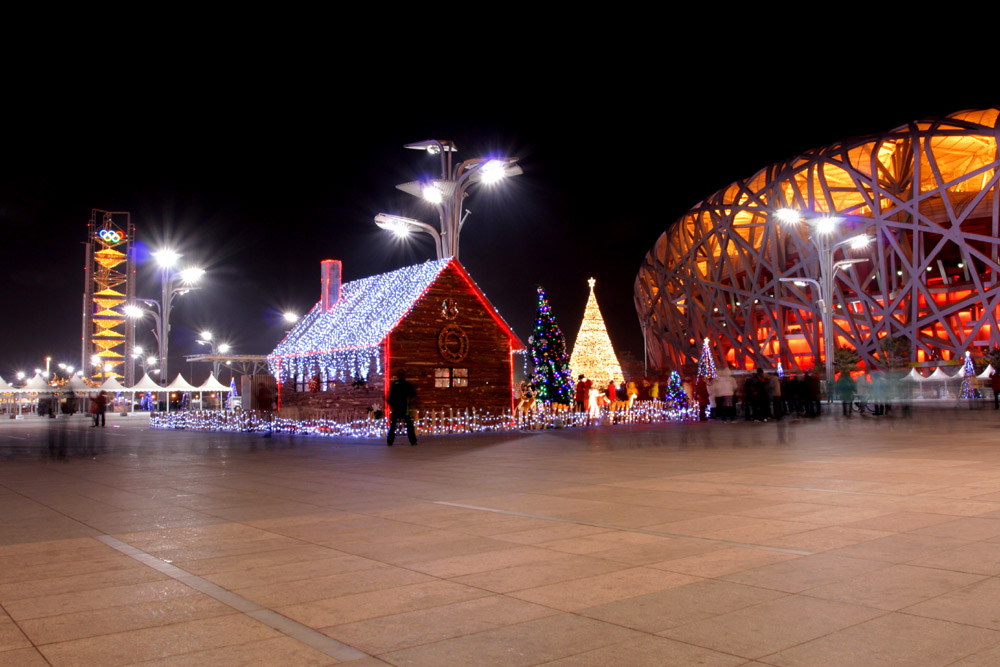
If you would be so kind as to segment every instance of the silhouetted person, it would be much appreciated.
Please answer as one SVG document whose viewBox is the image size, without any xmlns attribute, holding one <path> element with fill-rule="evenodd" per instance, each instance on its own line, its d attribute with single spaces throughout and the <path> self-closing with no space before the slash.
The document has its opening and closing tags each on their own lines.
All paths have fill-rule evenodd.
<svg viewBox="0 0 1000 667">
<path fill-rule="evenodd" d="M 95 400 L 94 427 L 105 427 L 105 418 L 108 400 L 106 392 L 101 390 Z"/>
<path fill-rule="evenodd" d="M 399 420 L 404 420 L 406 425 L 408 439 L 411 445 L 416 445 L 417 443 L 413 420 L 410 411 L 410 404 L 416 397 L 415 387 L 406 380 L 404 372 L 400 372 L 390 386 L 387 399 L 387 403 L 390 411 L 390 424 L 387 437 L 387 445 L 392 447 L 395 437 L 396 426 Z"/>
</svg>

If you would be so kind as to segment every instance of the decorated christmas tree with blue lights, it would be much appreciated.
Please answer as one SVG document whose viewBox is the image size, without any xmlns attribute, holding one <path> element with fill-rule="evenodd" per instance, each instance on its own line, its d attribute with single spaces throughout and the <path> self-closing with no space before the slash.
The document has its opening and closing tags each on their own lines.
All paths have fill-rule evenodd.
<svg viewBox="0 0 1000 667">
<path fill-rule="evenodd" d="M 975 388 L 973 382 L 975 375 L 974 365 L 969 352 L 965 352 L 965 359 L 962 372 L 963 378 L 961 385 L 961 398 L 966 399 L 979 398 L 978 392 Z"/>
<path fill-rule="evenodd" d="M 665 396 L 666 400 L 671 403 L 675 409 L 682 409 L 687 407 L 688 400 L 686 392 L 684 391 L 682 379 L 680 375 L 677 371 L 672 371 L 668 378 Z"/>
<path fill-rule="evenodd" d="M 566 348 L 565 338 L 551 310 L 542 287 L 538 287 L 538 300 L 536 320 L 533 331 L 528 341 L 528 346 L 534 367 L 531 377 L 538 401 L 549 404 L 553 403 L 568 405 L 572 404 L 574 393 L 574 384 Z"/>
</svg>

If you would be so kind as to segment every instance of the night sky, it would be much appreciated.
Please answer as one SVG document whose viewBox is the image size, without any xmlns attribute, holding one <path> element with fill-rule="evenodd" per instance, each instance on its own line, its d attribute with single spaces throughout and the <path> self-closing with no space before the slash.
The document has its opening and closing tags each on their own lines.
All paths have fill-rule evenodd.
<svg viewBox="0 0 1000 667">
<path fill-rule="evenodd" d="M 201 76 L 195 86 L 179 78 L 143 85 L 128 83 L 103 96 L 85 86 L 50 91 L 19 104 L 2 152 L 0 207 L 7 284 L 4 322 L 0 332 L 0 375 L 9 382 L 20 369 L 29 373 L 51 355 L 54 363 L 79 364 L 86 225 L 92 208 L 130 212 L 141 244 L 152 250 L 169 241 L 190 262 L 208 270 L 201 289 L 178 298 L 172 318 L 171 372 L 192 370 L 179 356 L 205 351 L 193 342 L 198 332 L 209 328 L 243 354 L 268 354 L 283 334 L 282 310 L 304 313 L 319 299 L 319 262 L 328 258 L 343 260 L 345 282 L 435 257 L 429 236 L 405 244 L 373 225 L 374 214 L 388 211 L 436 223 L 436 213 L 394 185 L 437 173 L 438 158 L 403 148 L 403 144 L 431 138 L 455 140 L 461 160 L 494 152 L 519 157 L 524 173 L 495 189 L 475 191 L 465 204 L 472 211 L 461 237 L 461 261 L 523 342 L 530 336 L 538 284 L 543 285 L 570 345 L 581 322 L 591 276 L 615 349 L 642 359 L 642 340 L 633 301 L 633 285 L 642 258 L 666 227 L 702 198 L 774 161 L 851 136 L 881 131 L 917 118 L 991 105 L 991 100 L 931 96 L 883 103 L 843 98 L 806 111 L 802 104 L 784 107 L 775 100 L 700 93 L 662 79 L 656 86 L 606 81 L 584 86 L 509 82 L 489 94 L 458 91 L 452 101 L 386 86 L 330 81 L 328 85 L 304 86 L 300 80 Z M 150 260 L 139 265 L 138 296 L 158 298 L 158 272 Z M 140 325 L 136 342 L 152 349 L 153 337 Z M 195 380 L 205 377 L 208 365 L 194 366 Z"/>
</svg>

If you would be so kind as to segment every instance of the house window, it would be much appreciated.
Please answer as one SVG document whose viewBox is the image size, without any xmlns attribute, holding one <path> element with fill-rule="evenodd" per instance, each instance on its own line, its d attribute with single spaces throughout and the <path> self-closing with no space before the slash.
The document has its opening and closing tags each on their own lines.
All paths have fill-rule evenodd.
<svg viewBox="0 0 1000 667">
<path fill-rule="evenodd" d="M 434 374 L 435 384 L 434 386 L 438 388 L 461 387 L 468 387 L 468 368 L 435 368 Z"/>
</svg>

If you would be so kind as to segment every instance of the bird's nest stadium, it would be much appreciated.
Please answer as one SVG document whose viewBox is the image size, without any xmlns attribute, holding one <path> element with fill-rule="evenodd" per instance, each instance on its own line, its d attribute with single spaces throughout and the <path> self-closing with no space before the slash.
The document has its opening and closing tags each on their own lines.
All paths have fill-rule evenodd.
<svg viewBox="0 0 1000 667">
<path fill-rule="evenodd" d="M 850 139 L 773 164 L 707 197 L 667 228 L 644 259 L 635 283 L 635 302 L 653 366 L 663 370 L 695 361 L 706 337 L 722 360 L 737 368 L 810 369 L 825 360 L 823 320 L 829 321 L 834 346 L 854 348 L 868 368 L 885 367 L 882 339 L 888 336 L 909 342 L 909 362 L 949 361 L 970 352 L 977 356 L 1000 344 L 1000 198 L 998 150 L 1000 108 L 989 108 L 907 123 L 880 134 Z"/>
</svg>

